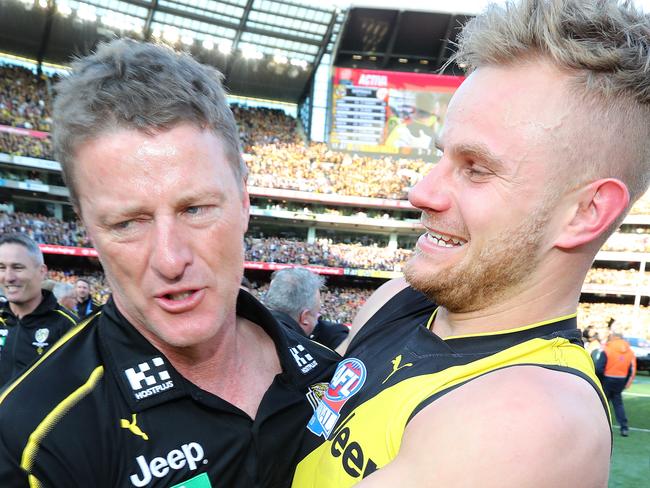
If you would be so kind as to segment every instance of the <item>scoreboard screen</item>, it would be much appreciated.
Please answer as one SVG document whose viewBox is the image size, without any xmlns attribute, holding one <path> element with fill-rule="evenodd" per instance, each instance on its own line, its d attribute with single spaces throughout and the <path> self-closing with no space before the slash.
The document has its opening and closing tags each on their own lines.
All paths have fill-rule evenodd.
<svg viewBox="0 0 650 488">
<path fill-rule="evenodd" d="M 444 120 L 447 107 L 452 94 L 465 78 L 462 77 L 346 68 L 334 67 L 329 131 L 329 144 L 332 149 L 351 152 L 389 154 L 404 157 L 415 157 L 427 160 L 434 160 L 436 155 L 435 143 Z"/>
</svg>

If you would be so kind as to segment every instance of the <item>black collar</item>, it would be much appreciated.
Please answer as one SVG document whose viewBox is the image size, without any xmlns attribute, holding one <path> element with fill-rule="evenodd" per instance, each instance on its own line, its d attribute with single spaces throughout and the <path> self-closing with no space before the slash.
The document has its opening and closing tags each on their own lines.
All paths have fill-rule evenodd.
<svg viewBox="0 0 650 488">
<path fill-rule="evenodd" d="M 283 312 L 276 310 L 271 310 L 272 315 L 282 324 L 294 331 L 306 337 L 306 335 L 296 320 L 295 320 L 289 315 Z"/>
<path fill-rule="evenodd" d="M 98 323 L 101 351 L 107 368 L 116 379 L 122 393 L 133 412 L 137 412 L 181 397 L 188 396 L 208 402 L 213 406 L 232 411 L 237 408 L 207 392 L 185 379 L 172 365 L 167 358 L 137 331 L 118 310 L 111 298 L 104 307 Z M 300 386 L 310 384 L 311 374 L 302 373 L 290 350 L 305 340 L 298 339 L 295 333 L 278 323 L 269 311 L 249 293 L 240 290 L 237 302 L 237 315 L 247 319 L 262 328 L 274 342 L 282 369 L 281 376 L 283 380 Z"/>
<path fill-rule="evenodd" d="M 21 320 L 21 325 L 30 326 L 32 321 L 31 319 L 47 314 L 58 307 L 58 303 L 53 293 L 47 290 L 41 290 L 42 297 L 40 302 L 36 308 L 30 313 L 24 316 Z M 2 306 L 0 313 L 3 317 L 10 317 L 17 319 L 16 315 L 11 310 L 9 302 L 5 302 Z"/>
</svg>

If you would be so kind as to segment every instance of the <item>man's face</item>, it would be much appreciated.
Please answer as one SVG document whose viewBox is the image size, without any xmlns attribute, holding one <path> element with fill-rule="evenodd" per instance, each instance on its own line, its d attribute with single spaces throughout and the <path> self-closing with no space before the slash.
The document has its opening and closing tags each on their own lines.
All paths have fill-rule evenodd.
<svg viewBox="0 0 650 488">
<path fill-rule="evenodd" d="M 551 197 L 553 188 L 550 179 L 552 172 L 561 170 L 559 155 L 565 149 L 559 130 L 568 124 L 569 114 L 562 76 L 549 67 L 539 64 L 531 67 L 506 68 L 484 67 L 471 74 L 456 93 L 449 107 L 440 145 L 444 151 L 441 160 L 409 194 L 410 203 L 422 210 L 422 222 L 427 231 L 418 241 L 416 251 L 406 267 L 405 274 L 411 284 L 451 311 L 464 312 L 479 310 L 511 295 L 526 286 L 538 264 L 548 258 L 547 254 L 552 247 L 555 197 Z"/>
<path fill-rule="evenodd" d="M 75 286 L 75 291 L 76 297 L 78 302 L 82 302 L 87 299 L 90 293 L 90 288 L 87 282 L 83 281 L 78 281 Z"/>
<path fill-rule="evenodd" d="M 213 347 L 212 339 L 229 323 L 234 326 L 236 299 L 243 271 L 243 238 L 248 222 L 248 195 L 236 179 L 226 158 L 222 141 L 213 133 L 184 123 L 172 129 L 151 136 L 134 130 L 121 130 L 101 136 L 77 148 L 75 167 L 82 219 L 97 250 L 109 281 L 117 307 L 134 326 L 156 346 L 183 348 L 202 345 Z"/>
<path fill-rule="evenodd" d="M 11 303 L 19 305 L 27 304 L 32 301 L 40 300 L 41 294 L 41 284 L 45 277 L 46 273 L 46 269 L 44 265 L 40 264 L 32 257 L 24 246 L 12 243 L 8 243 L 0 246 L 0 284 L 4 290 L 7 300 Z"/>
</svg>

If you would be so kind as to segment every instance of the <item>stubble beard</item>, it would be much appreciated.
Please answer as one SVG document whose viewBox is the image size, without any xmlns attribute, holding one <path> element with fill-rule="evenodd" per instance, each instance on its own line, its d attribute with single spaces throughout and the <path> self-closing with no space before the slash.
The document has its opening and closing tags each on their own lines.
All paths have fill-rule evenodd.
<svg viewBox="0 0 650 488">
<path fill-rule="evenodd" d="M 465 255 L 459 264 L 441 269 L 430 270 L 427 262 L 429 258 L 417 248 L 405 266 L 404 273 L 406 279 L 412 287 L 420 291 L 437 304 L 454 313 L 469 312 L 480 310 L 499 301 L 511 291 L 523 285 L 532 270 L 540 261 L 540 250 L 549 216 L 548 209 L 541 209 L 516 228 L 504 232 L 486 242 L 479 250 Z"/>
</svg>

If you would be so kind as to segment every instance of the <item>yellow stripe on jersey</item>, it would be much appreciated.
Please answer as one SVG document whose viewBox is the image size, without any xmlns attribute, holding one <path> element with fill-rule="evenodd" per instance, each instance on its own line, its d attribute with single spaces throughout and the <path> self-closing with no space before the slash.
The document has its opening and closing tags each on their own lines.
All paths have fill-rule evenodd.
<svg viewBox="0 0 650 488">
<path fill-rule="evenodd" d="M 13 390 L 19 384 L 46 359 L 69 340 L 84 329 L 93 319 L 101 313 L 100 311 L 85 320 L 78 325 L 70 329 L 66 334 L 43 354 L 43 356 L 24 372 L 6 388 L 0 396 L 0 406 L 5 399 Z"/>
<path fill-rule="evenodd" d="M 604 394 L 596 377 L 592 360 L 583 348 L 573 344 L 566 339 L 558 337 L 550 340 L 538 338 L 519 344 L 485 358 L 464 365 L 452 366 L 439 372 L 410 377 L 382 391 L 358 406 L 345 418 L 341 418 L 327 440 L 303 459 L 298 465 L 292 487 L 297 488 L 346 488 L 358 483 L 364 476 L 392 461 L 400 450 L 402 438 L 410 418 L 422 403 L 433 396 L 492 371 L 511 366 L 522 365 L 536 365 L 571 369 L 584 374 L 597 386 L 599 395 L 604 399 Z"/>
<path fill-rule="evenodd" d="M 55 309 L 55 311 L 62 315 L 72 322 L 72 324 L 75 324 L 76 326 L 76 321 L 69 315 L 63 311 L 58 309 Z"/>
<path fill-rule="evenodd" d="M 571 319 L 577 317 L 577 312 L 567 315 L 547 320 L 524 326 L 487 332 L 451 336 L 445 337 L 444 340 L 477 337 L 501 335 L 523 331 L 561 321 Z"/>
<path fill-rule="evenodd" d="M 35 457 L 40 446 L 42 440 L 51 430 L 58 421 L 75 405 L 93 390 L 98 381 L 102 378 L 104 370 L 104 366 L 98 366 L 93 371 L 86 382 L 69 395 L 52 410 L 41 422 L 30 436 L 22 454 L 21 462 L 21 466 L 28 474 L 31 471 Z"/>
<path fill-rule="evenodd" d="M 42 484 L 35 476 L 31 475 L 28 476 L 29 487 L 32 488 L 42 488 L 43 485 Z"/>
</svg>

